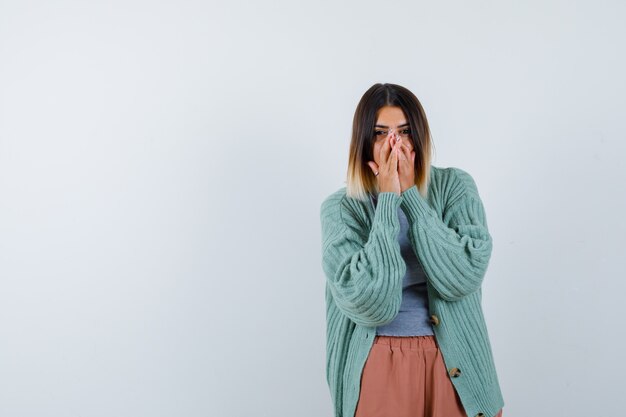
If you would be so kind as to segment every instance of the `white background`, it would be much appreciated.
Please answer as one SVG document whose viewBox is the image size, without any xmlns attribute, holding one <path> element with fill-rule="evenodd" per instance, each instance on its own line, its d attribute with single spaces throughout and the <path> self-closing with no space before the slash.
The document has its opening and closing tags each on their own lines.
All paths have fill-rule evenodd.
<svg viewBox="0 0 626 417">
<path fill-rule="evenodd" d="M 344 185 L 352 116 L 362 94 L 375 82 L 397 83 L 413 90 L 426 109 L 436 149 L 434 166 L 458 166 L 473 175 L 485 206 L 495 247 L 483 286 L 483 305 L 505 402 L 504 416 L 611 416 L 623 412 L 624 280 L 626 109 L 624 1 L 295 2 L 291 1 L 17 1 L 1 0 L 0 5 L 0 416 L 65 416 L 332 416 L 331 400 L 325 379 L 324 275 L 321 268 L 319 206 L 324 197 Z"/>
</svg>

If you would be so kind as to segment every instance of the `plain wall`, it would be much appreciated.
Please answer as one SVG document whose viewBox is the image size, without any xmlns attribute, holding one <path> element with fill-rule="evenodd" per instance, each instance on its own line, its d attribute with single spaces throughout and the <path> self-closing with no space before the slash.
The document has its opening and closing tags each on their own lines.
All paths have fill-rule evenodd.
<svg viewBox="0 0 626 417">
<path fill-rule="evenodd" d="M 0 415 L 8 417 L 332 416 L 331 400 L 325 378 L 325 313 L 319 215 L 321 200 L 344 184 L 353 112 L 363 93 L 375 82 L 397 83 L 414 91 L 426 109 L 435 142 L 435 166 L 458 166 L 475 177 L 495 245 L 483 288 L 483 305 L 505 403 L 504 416 L 608 416 L 622 413 L 624 332 L 625 182 L 626 5 L 620 1 L 289 2 L 113 1 L 4 1 L 0 1 Z"/>
</svg>

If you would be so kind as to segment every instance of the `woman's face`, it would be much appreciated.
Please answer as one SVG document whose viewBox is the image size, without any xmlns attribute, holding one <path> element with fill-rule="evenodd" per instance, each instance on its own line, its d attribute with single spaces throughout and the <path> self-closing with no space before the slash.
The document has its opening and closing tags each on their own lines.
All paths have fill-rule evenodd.
<svg viewBox="0 0 626 417">
<path fill-rule="evenodd" d="M 414 149 L 410 137 L 411 133 L 409 124 L 401 108 L 394 106 L 386 106 L 379 109 L 377 120 L 375 126 L 375 139 L 373 153 L 374 160 L 379 167 L 381 163 L 379 154 L 385 140 L 389 140 L 388 134 L 391 128 L 392 130 L 400 135 L 404 145 L 408 146 L 409 150 Z"/>
</svg>

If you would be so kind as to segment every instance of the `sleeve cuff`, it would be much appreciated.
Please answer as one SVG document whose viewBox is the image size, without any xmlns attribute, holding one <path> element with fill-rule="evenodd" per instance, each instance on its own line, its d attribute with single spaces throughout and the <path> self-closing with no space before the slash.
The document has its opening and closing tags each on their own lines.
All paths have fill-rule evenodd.
<svg viewBox="0 0 626 417">
<path fill-rule="evenodd" d="M 431 208 L 428 203 L 418 191 L 417 185 L 413 185 L 401 194 L 401 206 L 407 217 L 411 222 L 417 220 L 420 216 L 423 217 L 429 216 Z"/>
<path fill-rule="evenodd" d="M 378 194 L 376 208 L 374 218 L 374 223 L 384 223 L 399 228 L 400 226 L 398 212 L 401 202 L 401 197 L 394 192 L 383 192 Z"/>
</svg>

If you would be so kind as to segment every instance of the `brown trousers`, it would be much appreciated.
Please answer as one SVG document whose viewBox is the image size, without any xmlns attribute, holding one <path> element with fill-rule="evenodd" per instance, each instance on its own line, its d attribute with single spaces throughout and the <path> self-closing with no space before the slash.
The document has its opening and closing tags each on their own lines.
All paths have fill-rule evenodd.
<svg viewBox="0 0 626 417">
<path fill-rule="evenodd" d="M 361 379 L 360 395 L 354 417 L 468 417 L 448 375 L 442 355 L 433 335 L 402 337 L 377 335 L 364 367 Z M 502 417 L 502 410 L 495 416 Z"/>
</svg>

